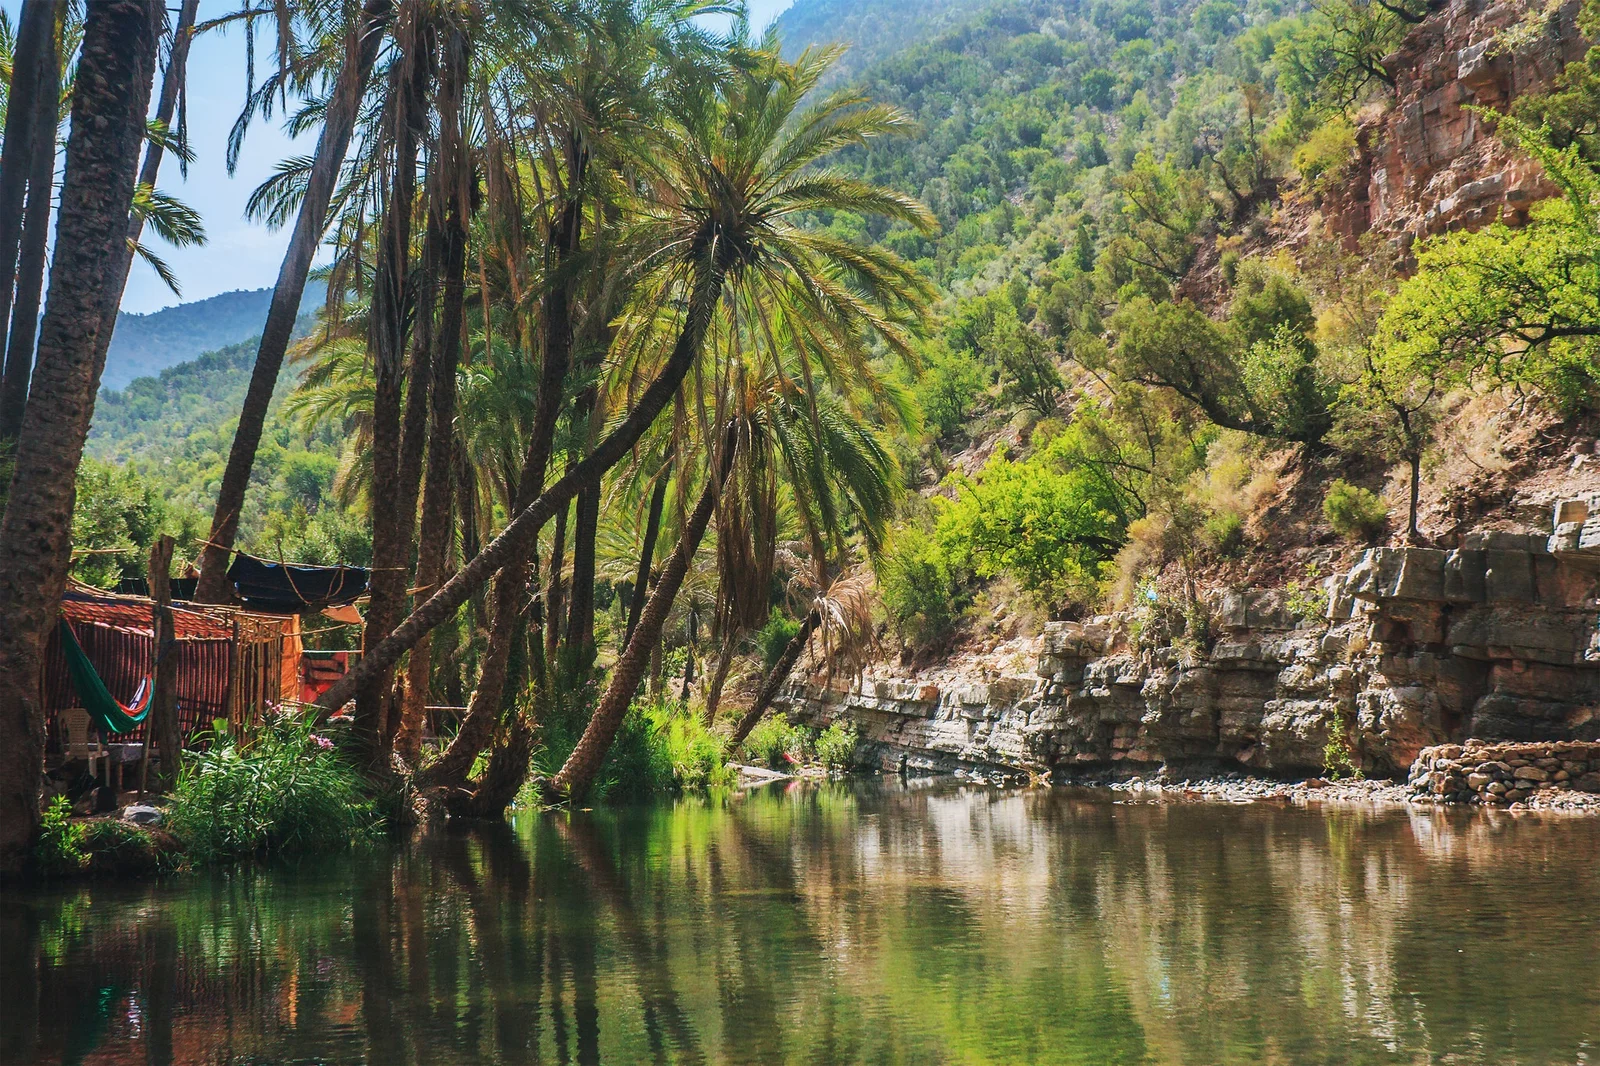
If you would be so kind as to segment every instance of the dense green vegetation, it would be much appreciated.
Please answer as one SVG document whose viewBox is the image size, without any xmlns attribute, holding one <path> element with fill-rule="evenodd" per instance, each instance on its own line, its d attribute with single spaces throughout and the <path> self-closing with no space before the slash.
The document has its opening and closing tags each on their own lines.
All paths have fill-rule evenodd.
<svg viewBox="0 0 1600 1066">
<path fill-rule="evenodd" d="M 1421 12 L 1380 4 L 1203 3 L 1167 8 L 1138 4 L 993 3 L 961 27 L 911 47 L 862 76 L 870 94 L 905 106 L 923 126 L 914 142 L 881 144 L 849 154 L 851 171 L 919 195 L 941 219 L 942 233 L 930 238 L 840 215 L 819 220 L 843 238 L 881 241 L 938 278 L 945 296 L 914 387 L 927 430 L 901 442 L 924 482 L 941 481 L 930 511 L 910 514 L 876 568 L 888 616 L 903 639 L 918 645 L 950 633 L 981 582 L 1005 574 L 1049 611 L 1092 608 L 1177 563 L 1187 569 L 1246 551 L 1243 517 L 1264 486 L 1240 470 L 1292 446 L 1337 471 L 1341 454 L 1384 455 L 1413 469 L 1412 516 L 1399 530 L 1417 538 L 1418 473 L 1441 421 L 1468 394 L 1501 388 L 1521 390 L 1567 418 L 1600 409 L 1594 167 L 1580 155 L 1595 84 L 1575 66 L 1549 97 L 1520 100 L 1519 113 L 1560 119 L 1553 134 L 1507 123 L 1503 132 L 1540 159 L 1569 195 L 1537 209 L 1531 226 L 1449 235 L 1423 244 L 1413 265 L 1372 241 L 1352 256 L 1315 233 L 1310 247 L 1276 252 L 1275 216 L 1292 202 L 1314 205 L 1343 179 L 1355 147 L 1353 116 L 1362 105 L 1386 103 L 1390 84 L 1377 59 L 1393 50 Z M 949 453 L 1008 433 L 1019 443 L 971 475 L 943 473 Z M 1339 531 L 1378 536 L 1383 503 L 1337 493 Z"/>
<path fill-rule="evenodd" d="M 1286 465 L 1300 471 L 1304 510 L 1352 541 L 1423 537 L 1422 472 L 1441 430 L 1467 398 L 1503 395 L 1571 420 L 1600 412 L 1600 180 L 1594 156 L 1592 62 L 1487 124 L 1540 162 L 1565 194 L 1534 207 L 1529 225 L 1441 235 L 1405 249 L 1372 235 L 1353 248 L 1325 235 L 1317 213 L 1350 173 L 1359 112 L 1391 104 L 1386 56 L 1425 11 L 1374 2 L 973 0 L 927 15 L 899 1 L 798 5 L 782 24 L 804 39 L 873 34 L 850 67 L 829 50 L 781 53 L 779 39 L 706 34 L 696 4 L 585 0 L 583 20 L 529 8 L 510 35 L 467 10 L 403 2 L 368 56 L 316 19 L 278 23 L 307 47 L 279 49 L 277 83 L 302 91 L 337 72 L 363 86 L 336 158 L 293 161 L 259 191 L 252 210 L 274 223 L 329 213 L 331 302 L 288 361 L 288 311 L 268 321 L 263 340 L 223 348 L 101 397 L 72 525 L 77 576 L 104 584 L 139 570 L 151 539 L 169 531 L 216 582 L 232 545 L 274 558 L 373 565 L 361 666 L 327 701 L 355 700 L 355 723 L 342 746 L 379 783 L 401 766 L 463 816 L 497 816 L 533 771 L 542 796 L 629 795 L 725 781 L 727 749 L 848 766 L 857 740 L 841 728 L 814 738 L 757 721 L 806 649 L 832 672 L 867 662 L 884 627 L 909 651 L 949 642 L 994 589 L 1041 617 L 1131 607 L 1140 644 L 1205 639 L 1195 576 L 1259 549 L 1251 521 Z M 421 746 L 426 702 L 469 708 L 442 754 Z M 1411 490 L 1404 523 L 1380 495 L 1391 464 Z M 254 829 L 214 853 L 272 849 Z M 233 745 L 229 774 L 272 745 Z M 271 108 L 257 92 L 240 125 Z M 511 107 L 525 93 L 550 107 Z"/>
<path fill-rule="evenodd" d="M 910 481 L 941 479 L 946 455 L 1011 424 L 1019 439 L 970 476 L 951 474 L 929 505 L 910 505 L 875 567 L 887 619 L 903 639 L 922 644 L 952 631 L 978 584 L 1006 575 L 1049 610 L 1094 604 L 1171 562 L 1226 558 L 1245 550 L 1243 512 L 1260 487 L 1239 468 L 1282 446 L 1370 448 L 1419 465 L 1442 413 L 1461 390 L 1503 384 L 1530 389 L 1570 413 L 1595 407 L 1594 343 L 1583 331 L 1598 318 L 1583 271 L 1593 269 L 1583 160 L 1572 152 L 1546 161 L 1574 187 L 1570 199 L 1540 207 L 1528 229 L 1445 237 L 1422 248 L 1416 278 L 1396 287 L 1396 268 L 1374 247 L 1356 259 L 1326 246 L 1296 260 L 1243 253 L 1266 237 L 1286 189 L 1311 199 L 1340 179 L 1354 143 L 1349 114 L 1387 91 L 1373 57 L 1392 49 L 1410 23 L 1382 6 L 1201 3 L 1179 8 L 1012 0 L 947 8 L 928 18 L 897 3 L 797 4 L 779 23 L 791 50 L 806 41 L 863 36 L 870 43 L 830 77 L 856 75 L 869 96 L 898 104 L 920 122 L 916 137 L 846 151 L 844 171 L 918 195 L 942 222 L 936 235 L 843 212 L 815 217 L 832 237 L 898 250 L 938 281 L 944 299 L 913 360 L 884 359 L 922 415 L 909 431 L 887 423 Z M 146 503 L 91 506 L 84 544 L 139 544 L 157 524 L 194 540 L 197 514 L 214 491 L 230 424 L 215 417 L 237 405 L 249 352 L 239 345 L 103 397 L 90 452 L 138 471 L 120 487 Z M 260 552 L 310 560 L 366 560 L 371 546 L 346 514 L 364 482 L 348 431 L 361 422 L 365 372 L 332 348 L 279 415 L 258 458 L 242 541 Z M 1364 539 L 1381 534 L 1386 507 L 1365 488 L 1333 486 L 1327 510 L 1335 530 Z M 1558 115 L 1556 143 L 1581 144 L 1586 83 L 1575 68 L 1548 99 L 1521 102 L 1521 114 Z M 1173 293 L 1200 260 L 1223 278 L 1222 300 L 1205 307 Z M 462 370 L 461 392 L 474 404 L 502 402 L 508 384 L 491 368 Z M 639 528 L 620 515 L 614 573 L 621 577 Z M 90 501 L 117 488 L 91 465 L 82 484 Z M 1533 322 L 1551 323 L 1549 339 L 1507 345 Z M 750 649 L 770 666 L 782 646 L 751 637 Z M 79 571 L 104 578 L 115 566 L 97 560 Z M 692 635 L 686 618 L 670 640 L 685 648 Z M 600 579 L 624 596 L 629 582 Z"/>
<path fill-rule="evenodd" d="M 127 547 L 125 556 L 92 555 L 77 561 L 74 575 L 93 584 L 112 585 L 119 577 L 143 575 L 143 553 L 159 532 L 176 535 L 180 557 L 192 558 L 216 491 L 256 351 L 256 337 L 163 370 L 158 376 L 138 378 L 121 390 L 101 394 L 78 481 L 79 504 L 74 523 L 74 546 L 99 551 Z M 370 534 L 349 508 L 350 494 L 340 495 L 340 461 L 346 426 L 335 419 L 311 424 L 278 413 L 300 380 L 302 366 L 290 365 L 280 374 L 270 435 L 261 448 L 254 474 L 255 495 L 243 520 L 242 546 L 268 557 L 315 563 L 347 562 L 363 566 L 370 558 Z M 304 316 L 299 333 L 308 336 L 315 319 Z"/>
</svg>

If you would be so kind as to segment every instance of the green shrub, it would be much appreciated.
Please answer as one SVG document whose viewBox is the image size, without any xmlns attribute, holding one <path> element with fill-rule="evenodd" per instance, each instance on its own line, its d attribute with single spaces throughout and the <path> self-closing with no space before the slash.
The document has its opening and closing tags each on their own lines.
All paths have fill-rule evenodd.
<svg viewBox="0 0 1600 1066">
<path fill-rule="evenodd" d="M 1294 152 L 1293 165 L 1307 186 L 1319 191 L 1342 180 L 1355 156 L 1356 136 L 1354 128 L 1348 120 L 1341 115 L 1335 115 L 1318 124 Z"/>
<path fill-rule="evenodd" d="M 802 623 L 788 617 L 780 608 L 774 607 L 766 625 L 755 634 L 755 643 L 761 652 L 764 669 L 770 671 L 780 658 L 790 642 L 801 631 Z"/>
<path fill-rule="evenodd" d="M 820 733 L 815 742 L 815 750 L 818 761 L 829 770 L 846 771 L 854 766 L 859 737 L 855 727 L 839 720 Z"/>
<path fill-rule="evenodd" d="M 315 732 L 311 719 L 285 715 L 269 717 L 259 728 L 238 734 L 219 722 L 215 731 L 202 738 L 208 743 L 185 759 L 172 799 L 167 825 L 196 861 L 202 863 L 257 856 L 339 850 L 374 838 L 381 831 L 379 815 L 359 773 L 335 751 L 331 741 Z"/>
<path fill-rule="evenodd" d="M 77 871 L 83 867 L 86 857 L 83 842 L 84 831 L 82 824 L 71 820 L 71 804 L 63 795 L 52 798 L 43 813 L 41 827 L 34 854 L 36 867 L 44 875 L 61 875 Z"/>
<path fill-rule="evenodd" d="M 678 790 L 698 790 L 726 786 L 736 783 L 737 772 L 726 762 L 722 738 L 706 725 L 703 718 L 676 701 L 665 700 L 643 706 L 642 712 L 655 728 L 655 743 L 663 749 L 671 774 L 671 788 Z"/>
<path fill-rule="evenodd" d="M 915 527 L 907 527 L 897 531 L 874 565 L 879 591 L 891 624 L 902 641 L 916 646 L 931 643 L 950 633 L 964 604 L 960 602 L 960 591 L 945 554 L 936 541 Z"/>
<path fill-rule="evenodd" d="M 1206 544 L 1219 558 L 1234 558 L 1241 554 L 1244 546 L 1244 520 L 1239 514 L 1230 511 L 1215 514 L 1209 517 L 1204 524 L 1203 533 Z"/>
<path fill-rule="evenodd" d="M 1336 714 L 1329 730 L 1329 737 L 1324 749 L 1324 773 L 1329 780 L 1338 780 L 1348 778 L 1359 778 L 1363 776 L 1354 754 L 1353 738 L 1349 724 L 1343 714 Z"/>
<path fill-rule="evenodd" d="M 1285 585 L 1285 609 L 1302 622 L 1314 625 L 1321 623 L 1327 618 L 1329 602 L 1329 592 L 1320 582 L 1320 569 L 1313 565 L 1306 568 L 1307 581 L 1291 580 Z"/>
<path fill-rule="evenodd" d="M 1375 540 L 1382 532 L 1388 521 L 1388 509 L 1381 496 L 1337 478 L 1329 487 L 1324 499 L 1323 512 L 1335 532 L 1350 538 L 1369 542 Z"/>
<path fill-rule="evenodd" d="M 740 748 L 742 758 L 751 764 L 777 769 L 785 769 L 805 759 L 808 737 L 806 731 L 790 723 L 785 715 L 771 713 L 752 729 Z"/>
<path fill-rule="evenodd" d="M 628 709 L 587 798 L 595 801 L 636 802 L 689 789 L 719 788 L 736 782 L 737 772 L 727 764 L 720 737 L 707 727 L 700 717 L 674 698 L 655 701 L 638 700 Z M 551 715 L 542 732 L 542 746 L 533 754 L 533 774 L 549 779 L 558 772 L 581 738 L 584 722 Z M 531 795 L 518 800 L 532 802 Z"/>
</svg>

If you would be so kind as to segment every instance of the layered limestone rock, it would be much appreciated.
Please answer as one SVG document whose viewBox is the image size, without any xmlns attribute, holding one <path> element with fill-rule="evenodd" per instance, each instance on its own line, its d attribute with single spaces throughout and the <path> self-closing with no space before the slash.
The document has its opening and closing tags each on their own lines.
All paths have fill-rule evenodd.
<svg viewBox="0 0 1600 1066">
<path fill-rule="evenodd" d="M 1509 224 L 1525 223 L 1530 204 L 1558 192 L 1535 161 L 1506 148 L 1472 107 L 1505 111 L 1517 97 L 1547 89 L 1565 63 L 1580 59 L 1589 47 L 1576 26 L 1580 0 L 1569 0 L 1549 6 L 1484 0 L 1452 0 L 1448 7 L 1420 23 L 1383 63 L 1394 83 L 1393 103 L 1380 115 L 1369 117 L 1358 129 L 1359 159 L 1343 197 L 1329 205 L 1332 228 L 1351 238 L 1371 229 L 1408 242 L 1415 238 L 1459 228 L 1476 229 L 1503 214 Z"/>
<path fill-rule="evenodd" d="M 1561 504 L 1553 537 L 1493 533 L 1468 536 L 1459 549 L 1377 548 L 1325 584 L 1326 604 L 1281 590 L 1227 589 L 1203 597 L 1213 637 L 1206 642 L 1141 649 L 1126 615 L 1050 624 L 1039 641 L 1033 674 L 999 672 L 942 686 L 926 678 L 864 677 L 849 686 L 792 686 L 779 704 L 794 716 L 820 726 L 844 717 L 856 724 L 872 758 L 886 769 L 1046 773 L 1082 768 L 1244 769 L 1288 775 L 1320 772 L 1331 748 L 1346 749 L 1367 774 L 1401 777 L 1425 748 L 1470 737 L 1514 741 L 1592 741 L 1600 739 L 1600 503 L 1598 498 Z"/>
</svg>

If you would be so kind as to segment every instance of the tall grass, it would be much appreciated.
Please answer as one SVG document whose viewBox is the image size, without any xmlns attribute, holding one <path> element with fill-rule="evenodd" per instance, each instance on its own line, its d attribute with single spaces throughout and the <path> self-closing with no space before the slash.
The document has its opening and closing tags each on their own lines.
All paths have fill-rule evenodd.
<svg viewBox="0 0 1600 1066">
<path fill-rule="evenodd" d="M 311 721 L 291 715 L 273 716 L 256 729 L 240 734 L 221 726 L 203 739 L 209 743 L 186 757 L 173 795 L 167 823 L 194 862 L 202 864 L 246 857 L 336 850 L 376 838 L 380 831 L 380 816 L 359 774 L 315 731 Z"/>
<path fill-rule="evenodd" d="M 736 783 L 737 771 L 726 762 L 722 739 L 680 701 L 666 698 L 652 701 L 637 700 L 628 711 L 587 798 L 595 801 L 630 802 L 682 791 L 722 787 Z M 542 745 L 533 758 L 535 775 L 552 778 L 576 746 L 584 724 L 554 714 L 542 729 Z"/>
<path fill-rule="evenodd" d="M 741 746 L 740 755 L 748 763 L 776 770 L 786 770 L 807 761 L 811 750 L 811 736 L 806 730 L 793 724 L 782 714 L 769 714 L 752 729 Z"/>
</svg>

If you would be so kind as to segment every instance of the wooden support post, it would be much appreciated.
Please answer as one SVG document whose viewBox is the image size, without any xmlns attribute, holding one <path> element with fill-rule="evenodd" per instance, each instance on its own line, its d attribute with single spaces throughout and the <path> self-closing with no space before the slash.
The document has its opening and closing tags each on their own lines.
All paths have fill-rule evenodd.
<svg viewBox="0 0 1600 1066">
<path fill-rule="evenodd" d="M 161 754 L 162 770 L 154 785 L 159 791 L 167 791 L 175 784 L 182 743 L 177 716 L 177 666 L 175 625 L 171 607 L 170 573 L 174 547 L 174 537 L 163 535 L 151 547 L 148 582 L 153 602 L 153 658 L 151 674 L 152 700 L 150 712 L 145 724 L 145 746 L 140 775 L 140 797 L 142 801 L 147 786 L 152 739 L 158 746 Z"/>
</svg>

